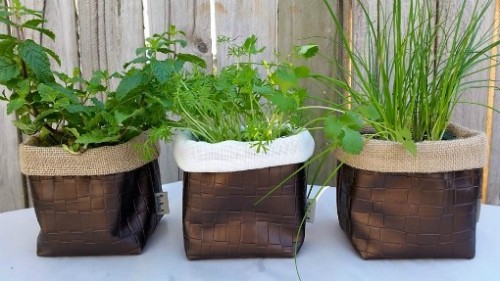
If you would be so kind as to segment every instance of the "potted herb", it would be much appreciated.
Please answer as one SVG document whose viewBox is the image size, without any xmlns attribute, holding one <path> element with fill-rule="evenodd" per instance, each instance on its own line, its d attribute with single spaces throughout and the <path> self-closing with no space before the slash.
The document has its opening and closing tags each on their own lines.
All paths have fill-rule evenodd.
<svg viewBox="0 0 500 281">
<path fill-rule="evenodd" d="M 180 117 L 180 122 L 175 126 L 183 131 L 174 138 L 174 157 L 180 168 L 184 170 L 183 205 L 183 222 L 184 244 L 187 259 L 260 257 L 293 257 L 303 243 L 305 232 L 299 228 L 305 213 L 305 192 L 306 184 L 302 164 L 313 154 L 314 142 L 309 132 L 304 129 L 303 116 L 298 110 L 307 96 L 307 91 L 299 86 L 300 79 L 309 75 L 308 69 L 284 63 L 255 63 L 253 57 L 264 50 L 257 47 L 257 38 L 251 35 L 242 45 L 230 44 L 229 53 L 236 62 L 221 69 L 218 74 L 207 74 L 196 67 L 183 80 L 173 97 L 174 113 Z M 267 78 L 261 78 L 261 70 L 267 71 Z M 229 38 L 221 38 L 221 42 L 229 43 Z M 279 184 L 279 189 L 269 194 Z M 269 196 L 256 204 L 265 195 Z"/>
<path fill-rule="evenodd" d="M 0 34 L 0 81 L 11 93 L 9 97 L 4 90 L 0 98 L 8 103 L 7 113 L 17 115 L 14 125 L 30 138 L 20 146 L 21 171 L 28 176 L 36 214 L 41 230 L 38 237 L 37 254 L 41 256 L 100 255 L 140 254 L 163 215 L 157 213 L 155 193 L 161 192 L 160 174 L 157 161 L 158 151 L 145 132 L 168 122 L 164 114 L 164 103 L 150 87 L 168 83 L 168 77 L 162 79 L 152 74 L 149 68 L 140 69 L 132 68 L 125 73 L 109 75 L 106 71 L 96 71 L 89 81 L 81 78 L 77 70 L 71 75 L 55 72 L 50 65 L 49 57 L 60 63 L 59 59 L 53 51 L 29 39 L 24 38 L 25 29 L 37 30 L 53 39 L 55 35 L 49 30 L 43 28 L 44 19 L 41 13 L 21 6 L 18 0 L 11 6 L 1 6 L 0 21 L 7 24 L 16 34 Z M 120 80 L 116 92 L 109 89 L 106 83 L 112 78 Z M 27 15 L 34 19 L 21 22 L 21 16 Z M 150 45 L 145 51 L 159 47 Z M 103 96 L 106 101 L 100 101 L 99 96 Z"/>
<path fill-rule="evenodd" d="M 367 21 L 367 34 L 363 53 L 349 45 L 347 37 L 328 0 L 324 0 L 342 41 L 346 54 L 352 65 L 352 73 L 344 71 L 344 79 L 319 77 L 347 95 L 346 102 L 351 104 L 351 109 L 339 117 L 330 115 L 325 122 L 326 132 L 334 142 L 348 141 L 360 148 L 353 151 L 336 150 L 336 156 L 341 162 L 337 184 L 337 205 L 340 225 L 356 250 L 364 259 L 387 258 L 473 258 L 475 254 L 475 232 L 482 171 L 486 157 L 486 139 L 483 133 L 471 130 L 450 122 L 453 111 L 464 91 L 478 85 L 481 81 L 465 82 L 464 78 L 477 71 L 478 64 L 491 59 L 488 52 L 500 42 L 480 33 L 479 28 L 489 5 L 482 7 L 477 3 L 471 11 L 466 11 L 466 2 L 462 3 L 456 13 L 445 13 L 436 18 L 432 1 L 407 1 L 407 17 L 403 16 L 402 0 L 392 1 L 391 13 L 384 11 L 377 13 L 388 17 L 373 19 L 363 1 L 358 1 Z M 340 122 L 349 115 L 351 122 Z M 346 82 L 348 77 L 352 77 L 352 85 Z M 470 16 L 470 20 L 464 20 L 467 12 Z"/>
</svg>

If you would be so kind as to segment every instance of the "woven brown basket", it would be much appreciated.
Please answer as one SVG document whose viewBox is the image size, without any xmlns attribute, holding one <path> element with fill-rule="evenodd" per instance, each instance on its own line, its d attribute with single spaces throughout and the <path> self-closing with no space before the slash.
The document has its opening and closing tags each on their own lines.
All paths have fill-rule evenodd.
<svg viewBox="0 0 500 281">
<path fill-rule="evenodd" d="M 56 152 L 65 158 L 64 163 L 71 165 L 61 172 L 55 167 L 37 167 L 29 161 L 33 158 L 40 162 L 47 148 L 24 145 L 20 151 L 31 151 L 31 153 L 21 153 L 24 167 L 31 167 L 23 171 L 28 175 L 36 216 L 41 229 L 38 236 L 37 251 L 38 256 L 68 256 L 140 254 L 163 216 L 156 214 L 155 192 L 161 192 L 160 174 L 157 159 L 143 165 L 142 159 L 130 159 L 128 166 L 120 169 L 126 171 L 95 175 L 95 171 L 87 175 L 68 175 L 72 170 L 79 170 L 80 158 L 61 151 Z M 142 157 L 130 143 L 116 147 L 108 147 L 93 149 L 89 155 L 84 155 L 85 161 L 100 154 L 98 150 L 105 150 L 112 157 L 122 158 L 124 156 L 115 156 L 108 151 L 113 150 L 120 154 L 124 149 L 126 155 L 137 155 L 134 157 Z M 93 167 L 80 167 L 80 170 L 104 171 L 110 167 L 101 167 L 110 161 L 106 160 L 93 162 Z M 52 154 L 50 162 L 57 164 L 56 160 Z M 33 173 L 38 175 L 29 174 L 27 170 Z"/>
<path fill-rule="evenodd" d="M 475 254 L 475 233 L 481 182 L 482 169 L 478 169 L 456 172 L 427 174 L 423 173 L 383 173 L 361 170 L 344 165 L 338 174 L 337 207 L 340 226 L 345 231 L 353 246 L 364 259 L 401 258 L 473 258 Z"/>
<path fill-rule="evenodd" d="M 337 179 L 337 209 L 340 225 L 348 237 L 356 251 L 365 259 L 432 258 L 473 258 L 475 254 L 475 233 L 479 204 L 482 170 L 484 164 L 486 140 L 483 134 L 453 124 L 448 128 L 459 138 L 449 141 L 417 143 L 417 156 L 412 156 L 398 143 L 379 141 L 367 141 L 362 155 L 352 156 L 342 153 L 336 156 L 345 163 L 340 169 Z M 467 157 L 459 155 L 461 151 L 465 151 Z"/>
<path fill-rule="evenodd" d="M 305 191 L 306 185 L 303 169 L 270 196 L 255 206 L 256 201 L 266 194 L 283 180 L 299 168 L 300 164 L 289 165 L 236 172 L 214 173 L 184 173 L 183 208 L 183 223 L 184 243 L 186 255 L 189 259 L 235 258 L 262 257 L 293 257 L 295 253 L 295 246 L 298 253 L 304 240 L 305 232 L 305 224 L 299 232 L 299 227 L 305 214 Z"/>
</svg>

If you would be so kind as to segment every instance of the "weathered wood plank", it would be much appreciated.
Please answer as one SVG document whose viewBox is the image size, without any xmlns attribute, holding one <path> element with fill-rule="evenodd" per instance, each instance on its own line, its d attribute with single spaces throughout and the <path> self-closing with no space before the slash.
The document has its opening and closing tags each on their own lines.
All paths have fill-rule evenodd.
<svg viewBox="0 0 500 281">
<path fill-rule="evenodd" d="M 147 19 L 149 30 L 147 31 L 150 36 L 156 33 L 160 34 L 168 30 L 170 23 L 170 0 L 146 0 L 147 10 Z"/>
<path fill-rule="evenodd" d="M 312 72 L 319 73 L 333 77 L 337 75 L 337 69 L 333 62 L 341 59 L 340 49 L 338 48 L 335 28 L 327 9 L 322 1 L 316 1 L 306 2 L 298 0 L 290 1 L 279 1 L 278 10 L 278 40 L 280 57 L 284 58 L 293 51 L 294 46 L 306 44 L 315 44 L 319 45 L 321 54 L 333 61 L 331 62 L 319 55 L 314 58 L 309 60 L 296 60 L 295 64 L 305 64 L 310 68 Z M 304 85 L 312 96 L 332 101 L 338 101 L 338 96 L 334 91 L 316 81 L 312 80 L 306 82 Z M 328 159 L 322 167 L 319 177 L 314 184 L 324 184 L 327 179 L 336 166 L 335 158 L 329 154 Z M 324 136 L 322 130 L 311 132 L 316 140 L 315 155 L 325 149 L 328 143 Z M 309 169 L 310 179 L 312 182 L 312 175 L 318 167 L 317 163 Z M 335 11 L 339 11 L 340 7 L 337 1 L 331 1 Z M 319 116 L 322 112 L 315 111 L 313 112 L 307 112 L 307 117 L 311 113 L 315 116 Z M 327 185 L 335 185 L 335 178 L 332 179 Z M 308 104 L 315 104 L 315 101 L 311 100 Z M 337 16 L 341 16 L 340 11 Z"/>
<path fill-rule="evenodd" d="M 161 33 L 168 30 L 169 25 L 175 25 L 177 29 L 186 32 L 186 40 L 188 43 L 188 47 L 178 51 L 198 55 L 207 61 L 207 69 L 211 69 L 212 65 L 210 13 L 210 0 L 171 1 L 164 0 L 162 1 L 149 1 L 148 11 L 150 26 L 150 34 Z M 171 144 L 161 143 L 162 152 L 160 160 L 160 165 L 162 176 L 162 182 L 166 183 L 176 181 L 182 179 L 182 172 L 177 166 L 173 157 Z"/>
<path fill-rule="evenodd" d="M 19 140 L 18 131 L 12 124 L 13 116 L 7 116 L 6 111 L 7 103 L 0 101 L 0 212 L 18 209 L 25 207 L 25 189 L 23 185 L 23 181 L 19 166 L 18 146 Z M 0 33 L 3 34 L 7 33 L 7 27 L 0 23 Z M 0 92 L 6 89 L 0 86 Z"/>
<path fill-rule="evenodd" d="M 491 119 L 492 125 L 490 144 L 490 156 L 488 176 L 487 183 L 487 194 L 483 194 L 486 198 L 486 203 L 491 204 L 500 205 L 500 114 L 493 111 L 492 120 Z M 500 92 L 498 88 L 494 90 L 493 99 L 495 108 L 500 110 Z M 495 81 L 496 87 L 500 87 L 500 67 L 496 67 L 496 77 Z M 496 2 L 498 13 L 500 12 L 500 0 Z M 497 18 L 497 24 L 496 28 L 500 28 L 500 18 Z M 498 30 L 496 39 L 500 39 L 500 35 Z M 497 54 L 500 54 L 500 48 L 497 49 Z M 495 16 L 500 16 L 499 13 Z"/>
<path fill-rule="evenodd" d="M 80 57 L 82 58 L 80 62 L 82 73 L 87 79 L 93 71 L 100 69 L 107 69 L 110 73 L 123 70 L 123 64 L 135 57 L 135 49 L 144 46 L 144 38 L 142 1 L 126 1 L 116 0 L 108 1 L 86 0 L 79 0 L 78 5 L 79 16 L 78 14 Z M 116 81 L 112 81 L 110 86 L 113 88 L 117 85 Z"/>
<path fill-rule="evenodd" d="M 170 24 L 175 25 L 177 29 L 186 32 L 186 38 L 188 43 L 188 47 L 180 51 L 197 55 L 203 58 L 207 63 L 207 69 L 212 69 L 212 52 L 210 10 L 210 0 L 188 0 L 186 1 L 170 1 Z"/>
<path fill-rule="evenodd" d="M 486 119 L 486 108 L 481 106 L 465 104 L 459 104 L 456 108 L 453 117 L 453 121 L 465 126 L 478 130 L 485 131 Z M 488 89 L 485 87 L 480 89 L 473 89 L 469 90 L 462 96 L 461 101 L 466 102 L 470 102 L 483 104 L 487 104 L 487 95 Z M 463 1 L 445 0 L 440 0 L 439 5 L 441 14 L 450 16 L 456 14 Z M 481 27 L 479 33 L 481 35 L 491 36 L 494 13 L 494 5 L 491 5 L 488 11 L 483 18 Z M 465 12 L 463 22 L 467 23 L 474 8 L 476 1 L 480 7 L 484 6 L 488 0 L 469 0 L 465 2 L 467 6 Z M 487 81 L 489 78 L 489 71 L 483 71 L 483 72 L 467 77 L 463 82 L 468 82 L 480 80 Z M 489 61 L 485 61 L 474 68 L 477 69 L 488 67 L 490 63 Z M 484 82 L 481 86 L 486 86 L 488 82 Z"/>
<path fill-rule="evenodd" d="M 216 30 L 217 36 L 221 35 L 236 38 L 238 43 L 242 42 L 244 39 L 253 34 L 258 37 L 258 47 L 266 47 L 263 54 L 255 57 L 256 62 L 262 59 L 270 61 L 274 60 L 273 54 L 278 48 L 277 24 L 278 18 L 278 0 L 263 0 L 243 1 L 221 0 L 215 0 Z M 218 44 L 217 49 L 217 67 L 220 68 L 234 61 L 234 58 L 227 58 L 227 46 L 224 44 Z"/>
</svg>

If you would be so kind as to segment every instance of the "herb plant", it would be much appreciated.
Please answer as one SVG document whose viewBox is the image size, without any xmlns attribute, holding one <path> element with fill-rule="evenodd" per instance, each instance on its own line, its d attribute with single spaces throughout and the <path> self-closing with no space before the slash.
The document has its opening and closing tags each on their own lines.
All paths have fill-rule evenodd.
<svg viewBox="0 0 500 281">
<path fill-rule="evenodd" d="M 436 18 L 434 1 L 429 0 L 421 1 L 413 0 L 407 1 L 407 17 L 403 9 L 403 0 L 393 0 L 390 13 L 381 8 L 381 2 L 377 2 L 378 13 L 370 11 L 374 14 L 389 16 L 373 19 L 364 1 L 358 0 L 367 22 L 365 52 L 361 52 L 354 46 L 350 46 L 348 37 L 328 0 L 323 0 L 330 13 L 334 25 L 339 33 L 342 46 L 352 66 L 352 73 L 341 65 L 337 65 L 342 71 L 343 79 L 320 76 L 318 78 L 333 86 L 339 94 L 346 94 L 344 105 L 350 104 L 352 108 L 348 114 L 358 120 L 352 129 L 360 129 L 363 124 L 359 118 L 375 129 L 375 133 L 367 136 L 402 143 L 412 154 L 416 153 L 415 142 L 427 140 L 434 141 L 442 139 L 456 105 L 461 102 L 460 98 L 466 90 L 476 87 L 484 87 L 486 81 L 465 81 L 465 78 L 487 68 L 476 69 L 480 63 L 493 59 L 488 52 L 500 43 L 497 39 L 492 42 L 492 37 L 482 33 L 480 29 L 484 17 L 492 1 L 483 7 L 477 2 L 471 11 L 466 11 L 466 4 L 464 0 L 456 13 L 442 13 Z M 333 115 L 325 120 L 325 127 L 327 135 L 336 140 L 351 137 L 342 130 L 342 125 L 338 118 Z M 328 105 L 329 110 L 345 112 L 345 108 L 339 108 L 334 105 Z M 470 13 L 470 19 L 465 19 L 465 13 Z M 352 86 L 347 82 L 348 78 L 352 78 Z"/>
<path fill-rule="evenodd" d="M 79 153 L 88 148 L 123 143 L 153 127 L 167 126 L 169 123 L 164 110 L 170 106 L 168 97 L 164 94 L 170 83 L 171 74 L 181 68 L 184 61 L 193 61 L 199 63 L 199 59 L 184 55 L 176 55 L 173 49 L 177 44 L 185 45 L 185 41 L 170 39 L 170 35 L 177 35 L 175 28 L 162 35 L 156 35 L 149 39 L 146 47 L 138 49 L 138 57 L 128 64 L 143 64 L 142 68 L 131 67 L 124 73 L 115 73 L 111 75 L 106 71 L 96 71 L 88 81 L 82 78 L 76 69 L 72 75 L 56 72 L 51 68 L 50 57 L 60 64 L 58 56 L 51 50 L 24 36 L 26 28 L 36 30 L 54 39 L 54 34 L 49 30 L 43 28 L 44 19 L 42 13 L 23 7 L 19 1 L 14 1 L 12 6 L 0 6 L 0 21 L 8 25 L 13 34 L 0 34 L 0 84 L 5 86 L 11 93 L 9 97 L 3 90 L 0 99 L 8 102 L 7 114 L 16 114 L 17 119 L 14 123 L 24 134 L 37 136 L 39 146 L 54 146 L 61 145 L 70 153 Z M 116 90 L 110 90 L 107 84 L 112 77 L 120 81 Z M 168 56 L 162 60 L 156 57 L 157 53 L 164 53 Z M 27 15 L 33 19 L 21 22 Z M 97 98 L 103 95 L 105 102 Z"/>
<path fill-rule="evenodd" d="M 191 74 L 182 79 L 182 83 L 173 95 L 174 112 L 181 117 L 179 128 L 189 131 L 199 140 L 214 143 L 229 140 L 255 142 L 256 150 L 266 149 L 266 144 L 277 138 L 292 135 L 304 129 L 303 113 L 299 110 L 307 96 L 306 90 L 300 86 L 301 79 L 309 76 L 309 68 L 302 66 L 296 67 L 289 63 L 272 63 L 265 61 L 258 63 L 254 61 L 254 56 L 263 52 L 264 48 L 258 48 L 256 36 L 247 37 L 242 45 L 233 44 L 230 38 L 220 37 L 219 42 L 229 44 L 228 53 L 236 62 L 221 69 L 219 74 L 208 74 L 199 68 L 194 68 Z M 259 71 L 265 70 L 268 78 L 262 78 Z"/>
</svg>

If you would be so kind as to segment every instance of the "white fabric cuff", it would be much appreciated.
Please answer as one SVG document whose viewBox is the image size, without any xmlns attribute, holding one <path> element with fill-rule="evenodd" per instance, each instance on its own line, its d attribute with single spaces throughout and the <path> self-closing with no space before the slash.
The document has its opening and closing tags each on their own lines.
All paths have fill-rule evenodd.
<svg viewBox="0 0 500 281">
<path fill-rule="evenodd" d="M 276 139 L 269 143 L 266 153 L 262 150 L 257 154 L 256 147 L 252 147 L 253 142 L 225 141 L 213 144 L 192 140 L 191 134 L 187 132 L 181 132 L 174 137 L 173 146 L 174 157 L 177 164 L 181 169 L 187 172 L 231 172 L 279 166 L 300 163 L 307 161 L 313 153 L 315 145 L 314 140 L 309 131 L 303 131 L 295 135 Z"/>
</svg>

